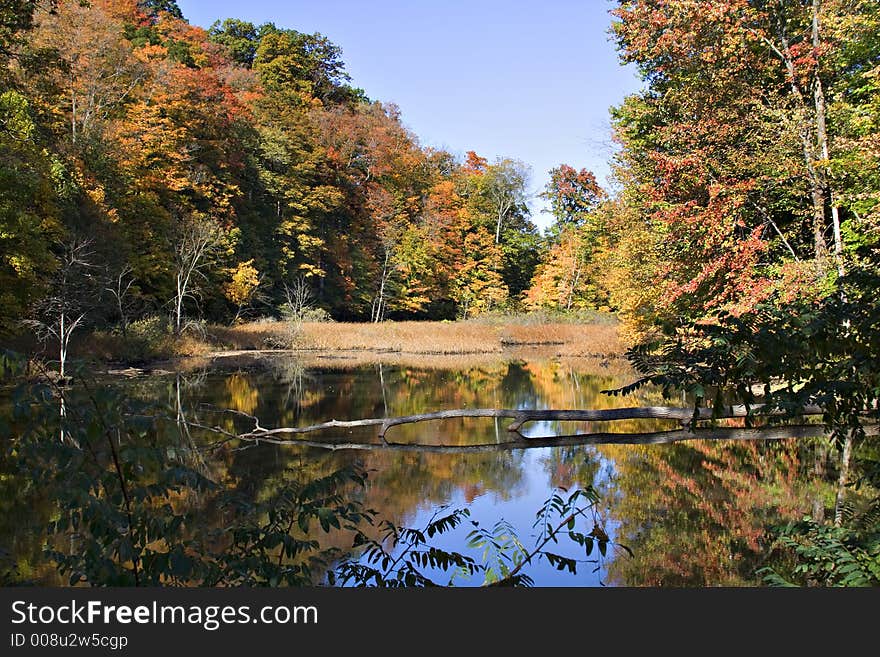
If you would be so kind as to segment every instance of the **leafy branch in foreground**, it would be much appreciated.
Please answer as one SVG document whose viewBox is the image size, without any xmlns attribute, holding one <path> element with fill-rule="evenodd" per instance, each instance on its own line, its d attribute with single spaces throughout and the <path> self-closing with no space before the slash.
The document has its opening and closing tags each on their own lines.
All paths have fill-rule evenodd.
<svg viewBox="0 0 880 657">
<path fill-rule="evenodd" d="M 480 551 L 480 561 L 468 555 L 429 546 L 428 539 L 454 530 L 470 516 L 469 509 L 458 509 L 442 516 L 438 510 L 421 529 L 401 527 L 387 521 L 382 522 L 383 532 L 381 541 L 358 536 L 354 544 L 364 546 L 360 558 L 343 562 L 331 573 L 330 580 L 344 585 L 390 587 L 409 586 L 440 586 L 436 578 L 440 575 L 448 577 L 447 585 L 453 585 L 458 578 L 470 578 L 482 575 L 482 586 L 532 586 L 535 580 L 524 569 L 543 559 L 557 570 L 577 575 L 579 565 L 586 563 L 595 564 L 592 572 L 598 572 L 610 544 L 632 555 L 630 548 L 611 541 L 604 529 L 595 508 L 599 498 L 592 486 L 568 492 L 562 488 L 557 489 L 537 512 L 533 527 L 539 530 L 532 548 L 527 548 L 511 523 L 501 518 L 488 529 L 472 519 L 466 547 Z M 593 560 L 547 550 L 549 544 L 557 545 L 566 538 L 590 558 L 595 547 L 598 553 Z M 588 533 L 580 526 L 585 522 L 592 524 Z"/>
<path fill-rule="evenodd" d="M 878 401 L 880 394 L 880 348 L 876 328 L 880 323 L 880 306 L 874 298 L 880 285 L 879 255 L 867 250 L 863 261 L 852 266 L 846 275 L 837 279 L 835 291 L 816 301 L 773 299 L 740 316 L 721 312 L 710 321 L 692 322 L 672 330 L 665 338 L 631 348 L 627 356 L 642 377 L 631 385 L 607 393 L 624 395 L 650 383 L 661 386 L 666 394 L 678 389 L 694 395 L 695 411 L 709 402 L 719 417 L 730 404 L 741 403 L 753 409 L 746 422 L 778 412 L 785 418 L 796 416 L 813 405 L 824 409 L 823 422 L 839 445 L 849 438 L 859 441 L 865 438 L 865 420 L 880 420 Z"/>
<path fill-rule="evenodd" d="M 776 539 L 777 546 L 794 554 L 797 560 L 785 575 L 780 573 L 781 568 L 764 567 L 756 573 L 763 577 L 764 582 L 772 586 L 838 586 L 859 587 L 880 585 L 880 533 L 875 522 L 872 528 L 861 530 L 848 527 L 836 527 L 819 524 L 807 517 L 799 523 L 783 528 Z"/>
<path fill-rule="evenodd" d="M 380 524 L 381 536 L 379 540 L 370 538 L 361 532 L 355 536 L 354 547 L 362 549 L 362 558 L 358 560 L 345 560 L 327 575 L 331 584 L 386 587 L 430 587 L 439 585 L 425 573 L 425 569 L 431 568 L 442 573 L 457 569 L 473 575 L 481 569 L 472 558 L 455 552 L 443 550 L 429 544 L 428 539 L 442 534 L 457 527 L 469 514 L 468 509 L 458 509 L 441 516 L 443 509 L 437 510 L 422 530 L 398 526 L 385 519 Z"/>
</svg>

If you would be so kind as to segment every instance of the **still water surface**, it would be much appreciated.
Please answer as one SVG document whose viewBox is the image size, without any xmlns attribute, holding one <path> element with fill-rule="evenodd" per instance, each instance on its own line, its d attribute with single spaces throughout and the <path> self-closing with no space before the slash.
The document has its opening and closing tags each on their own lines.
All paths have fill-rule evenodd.
<svg viewBox="0 0 880 657">
<path fill-rule="evenodd" d="M 322 472 L 357 463 L 370 472 L 363 502 L 393 523 L 421 529 L 438 510 L 468 508 L 472 520 L 487 528 L 504 519 L 527 548 L 536 545 L 535 513 L 559 486 L 569 490 L 594 486 L 601 498 L 590 514 L 614 541 L 628 546 L 633 554 L 611 547 L 603 557 L 595 551 L 589 556 L 564 543 L 554 550 L 581 560 L 576 573 L 560 572 L 542 559 L 527 569 L 536 586 L 740 586 L 758 583 L 754 573 L 766 559 L 766 532 L 772 525 L 801 518 L 830 495 L 831 486 L 816 474 L 815 443 L 803 440 L 775 441 L 693 441 L 662 445 L 602 445 L 458 453 L 382 450 L 327 450 L 307 446 L 262 444 L 207 454 L 202 464 L 207 475 L 259 500 L 287 477 Z M 294 357 L 273 356 L 244 367 L 211 367 L 130 380 L 114 379 L 111 385 L 125 386 L 131 396 L 158 401 L 192 421 L 219 423 L 228 430 L 245 431 L 253 425 L 245 415 L 217 414 L 216 409 L 231 409 L 259 418 L 263 427 L 300 426 L 327 421 L 405 415 L 455 408 L 603 408 L 664 403 L 656 391 L 644 391 L 633 397 L 611 397 L 600 391 L 629 383 L 634 374 L 592 361 L 541 359 L 501 360 L 452 369 L 414 364 L 388 363 L 356 366 L 306 367 Z M 432 445 L 500 443 L 507 439 L 506 420 L 459 419 L 395 427 L 388 432 L 388 441 Z M 0 545 L 8 545 L 37 579 L 51 584 L 54 575 L 39 563 L 41 528 L 33 509 L 9 499 L 0 530 Z M 634 432 L 677 428 L 667 422 L 624 421 L 613 423 L 532 423 L 523 432 L 531 436 L 561 435 L 603 430 Z M 310 433 L 309 439 L 377 443 L 375 427 Z M 466 547 L 466 535 L 474 525 L 467 523 L 431 543 L 481 559 L 481 552 Z M 483 582 L 457 575 L 456 585 L 475 585 Z M 438 583 L 447 583 L 449 575 L 437 575 Z"/>
</svg>

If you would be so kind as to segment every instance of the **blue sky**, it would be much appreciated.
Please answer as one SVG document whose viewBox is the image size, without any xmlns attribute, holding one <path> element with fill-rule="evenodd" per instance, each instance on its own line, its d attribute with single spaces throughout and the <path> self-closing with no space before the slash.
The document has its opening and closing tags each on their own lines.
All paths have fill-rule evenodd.
<svg viewBox="0 0 880 657">
<path fill-rule="evenodd" d="M 642 86 L 633 67 L 622 67 L 608 33 L 610 18 L 607 11 L 617 3 L 604 0 L 551 0 L 528 2 L 521 0 L 443 0 L 436 2 L 393 0 L 250 0 L 246 3 L 229 0 L 177 0 L 186 18 L 193 24 L 208 27 L 214 20 L 233 17 L 259 23 L 267 22 L 304 32 L 320 32 L 341 48 L 353 84 L 364 89 L 369 98 L 398 104 L 404 124 L 417 135 L 423 145 L 446 149 L 461 156 L 470 149 L 492 161 L 499 157 L 519 158 L 533 167 L 531 192 L 539 192 L 548 179 L 547 171 L 561 163 L 592 170 L 604 185 L 613 146 L 610 141 L 609 108 Z M 539 199 L 532 202 L 533 220 L 543 228 L 549 220 Z"/>
</svg>

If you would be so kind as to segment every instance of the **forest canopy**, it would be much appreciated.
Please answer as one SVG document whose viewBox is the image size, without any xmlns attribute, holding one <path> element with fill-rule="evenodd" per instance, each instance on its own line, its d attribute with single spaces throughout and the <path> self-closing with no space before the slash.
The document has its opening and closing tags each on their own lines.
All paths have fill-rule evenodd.
<svg viewBox="0 0 880 657">
<path fill-rule="evenodd" d="M 880 112 L 880 10 L 868 0 L 814 0 L 798 2 L 621 0 L 614 9 L 611 35 L 623 62 L 636 65 L 645 84 L 611 111 L 616 150 L 612 190 L 602 188 L 591 171 L 560 163 L 540 193 L 553 217 L 549 228 L 540 232 L 529 213 L 531 166 L 510 156 L 491 161 L 470 150 L 463 157 L 421 145 L 396 108 L 352 84 L 339 46 L 320 34 L 227 17 L 205 29 L 190 24 L 175 3 L 128 0 L 17 0 L 0 9 L 0 116 L 0 241 L 0 329 L 8 336 L 59 314 L 59 298 L 82 324 L 122 330 L 133 321 L 159 316 L 178 334 L 194 319 L 222 322 L 283 315 L 298 289 L 325 318 L 360 321 L 466 318 L 488 312 L 607 310 L 616 313 L 633 344 L 685 325 L 834 296 L 838 278 L 873 265 L 880 222 L 880 159 L 877 138 Z"/>
<path fill-rule="evenodd" d="M 372 99 L 352 85 L 339 47 L 323 35 L 229 18 L 204 29 L 188 23 L 175 3 L 126 0 L 5 2 L 0 33 L 2 130 L 0 140 L 3 250 L 0 322 L 6 335 L 21 330 L 21 318 L 36 318 L 71 277 L 92 284 L 87 320 L 95 326 L 118 326 L 151 315 L 169 316 L 176 331 L 196 317 L 221 322 L 243 317 L 277 316 L 290 288 L 305 285 L 314 304 L 334 319 L 379 321 L 388 318 L 452 319 L 516 306 L 530 284 L 540 249 L 540 236 L 527 207 L 530 167 L 510 157 L 490 162 L 472 152 L 460 162 L 453 154 L 421 146 L 394 105 Z M 73 245 L 85 243 L 78 273 L 63 265 Z"/>
</svg>

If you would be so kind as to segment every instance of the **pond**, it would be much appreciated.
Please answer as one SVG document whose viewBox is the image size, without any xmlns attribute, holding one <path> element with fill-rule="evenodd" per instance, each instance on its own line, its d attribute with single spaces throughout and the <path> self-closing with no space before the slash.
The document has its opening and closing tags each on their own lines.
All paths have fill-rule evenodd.
<svg viewBox="0 0 880 657">
<path fill-rule="evenodd" d="M 348 362 L 343 359 L 306 363 L 298 356 L 277 354 L 240 362 L 215 361 L 175 372 L 106 380 L 101 383 L 123 391 L 126 397 L 158 403 L 169 419 L 166 433 L 189 454 L 189 463 L 210 480 L 254 503 L 270 499 L 289 480 L 303 481 L 354 465 L 368 473 L 365 484 L 352 494 L 362 506 L 378 513 L 369 534 L 379 540 L 378 520 L 424 531 L 432 519 L 466 509 L 462 524 L 430 537 L 430 546 L 470 556 L 477 563 L 495 565 L 505 562 L 485 543 L 469 546 L 468 535 L 477 528 L 491 532 L 513 552 L 527 553 L 547 538 L 535 516 L 555 493 L 565 500 L 574 490 L 595 491 L 596 498 L 577 519 L 580 535 L 607 535 L 608 543 L 589 551 L 561 532 L 545 549 L 573 560 L 573 569 L 547 558 L 535 558 L 521 568 L 535 586 L 633 586 L 638 587 L 747 586 L 760 583 L 756 571 L 767 562 L 770 528 L 821 511 L 833 503 L 833 481 L 822 440 L 694 440 L 665 444 L 573 445 L 507 450 L 507 419 L 461 418 L 392 427 L 386 436 L 391 446 L 382 446 L 375 427 L 329 429 L 290 438 L 374 445 L 374 449 L 326 449 L 314 446 L 226 440 L 230 435 L 250 430 L 256 417 L 262 427 L 295 427 L 336 420 L 400 416 L 453 408 L 596 409 L 665 403 L 654 389 L 616 398 L 601 392 L 631 382 L 635 376 L 622 363 L 536 357 L 481 359 L 477 362 Z M 41 496 L 39 483 L 25 480 L 8 450 L 3 460 L 3 516 L 0 520 L 0 544 L 13 564 L 11 578 L 37 584 L 66 583 L 45 554 L 46 544 L 75 551 L 74 538 L 47 537 L 46 526 L 59 517 L 59 510 Z M 625 420 L 612 423 L 534 422 L 522 429 L 523 436 L 571 435 L 602 431 L 633 433 L 676 429 L 670 422 Z M 328 533 L 314 523 L 308 531 L 324 547 L 335 547 L 346 562 L 368 564 L 366 553 L 351 549 L 351 535 L 331 527 Z M 423 572 L 438 584 L 479 585 L 487 579 L 485 570 L 472 576 L 455 568 L 443 571 L 426 564 Z M 443 446 L 460 446 L 487 445 L 482 451 L 443 451 Z M 394 559 L 406 548 L 388 549 Z M 425 448 L 399 449 L 400 444 Z"/>
</svg>

